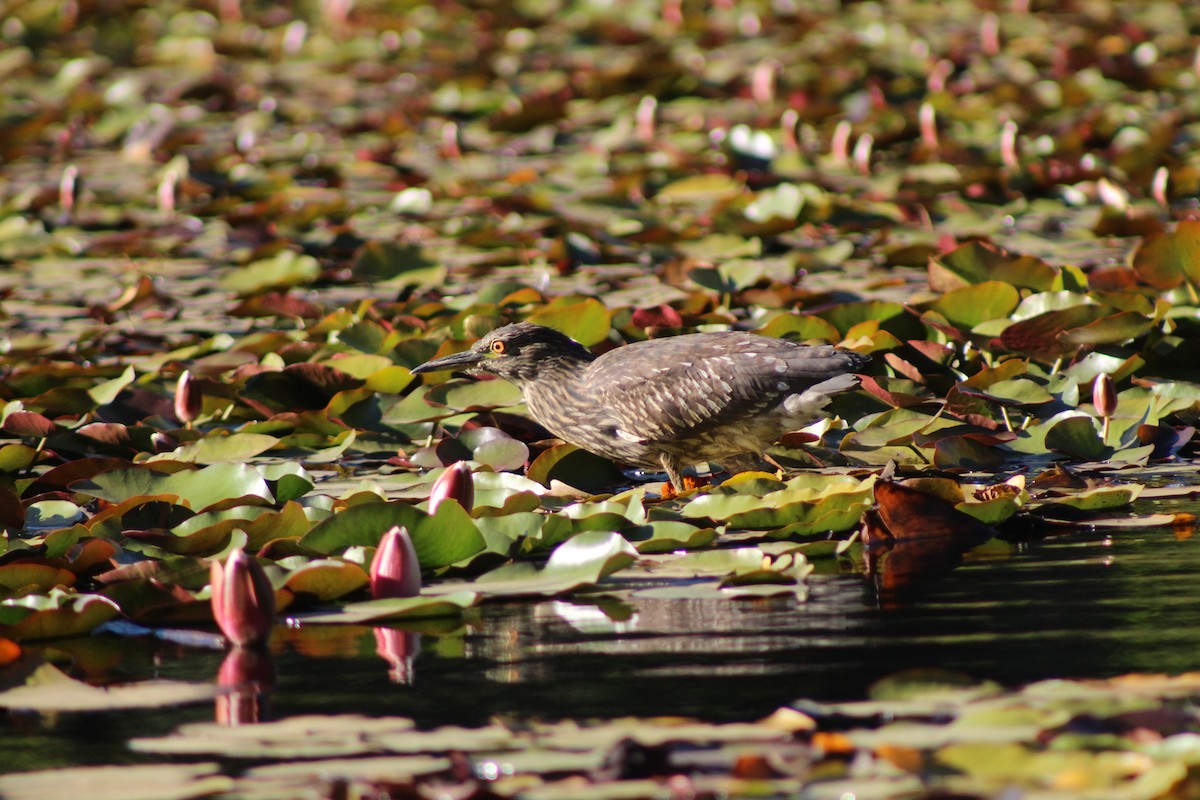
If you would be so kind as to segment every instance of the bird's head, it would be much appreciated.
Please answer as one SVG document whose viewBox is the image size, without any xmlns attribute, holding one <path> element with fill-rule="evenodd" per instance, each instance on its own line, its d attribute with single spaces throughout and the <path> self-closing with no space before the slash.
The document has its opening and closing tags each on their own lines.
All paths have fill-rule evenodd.
<svg viewBox="0 0 1200 800">
<path fill-rule="evenodd" d="M 416 374 L 461 368 L 471 374 L 493 374 L 519 384 L 575 368 L 594 359 L 590 351 L 564 334 L 554 329 L 526 322 L 512 324 L 496 329 L 479 340 L 468 350 L 424 363 L 411 370 Z"/>
</svg>

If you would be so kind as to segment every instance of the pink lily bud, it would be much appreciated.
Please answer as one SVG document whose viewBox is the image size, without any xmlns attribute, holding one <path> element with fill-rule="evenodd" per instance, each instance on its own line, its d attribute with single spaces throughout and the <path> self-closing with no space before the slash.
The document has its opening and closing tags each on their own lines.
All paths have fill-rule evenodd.
<svg viewBox="0 0 1200 800">
<path fill-rule="evenodd" d="M 431 490 L 428 509 L 429 514 L 433 515 L 442 501 L 449 499 L 456 500 L 465 510 L 470 511 L 473 506 L 474 498 L 474 483 L 472 474 L 467 464 L 463 461 L 459 461 L 447 468 L 435 481 Z"/>
<path fill-rule="evenodd" d="M 1112 417 L 1116 410 L 1117 398 L 1112 379 L 1108 373 L 1101 373 L 1096 376 L 1093 385 L 1093 402 L 1100 417 Z"/>
<path fill-rule="evenodd" d="M 176 384 L 174 400 L 174 410 L 176 418 L 186 425 L 190 425 L 200 414 L 202 410 L 203 396 L 198 385 L 191 375 L 189 371 L 185 370 L 180 375 Z"/>
<path fill-rule="evenodd" d="M 224 635 L 236 646 L 261 643 L 269 637 L 275 617 L 275 593 L 260 564 L 242 550 L 234 550 L 223 566 L 215 561 L 211 564 L 212 604 L 213 616 Z"/>
<path fill-rule="evenodd" d="M 376 599 L 412 597 L 420 593 L 422 582 L 420 565 L 407 529 L 401 526 L 394 526 L 382 536 L 369 570 L 371 596 Z"/>
<path fill-rule="evenodd" d="M 651 95 L 647 95 L 640 100 L 635 113 L 635 130 L 638 139 L 645 143 L 651 143 L 655 141 L 658 109 L 658 99 Z"/>
<path fill-rule="evenodd" d="M 1015 170 L 1020 167 L 1017 138 L 1019 130 L 1017 124 L 1012 120 L 1008 120 L 1003 125 L 1000 132 L 999 147 L 1001 162 L 1006 168 Z"/>
<path fill-rule="evenodd" d="M 1111 376 L 1107 373 L 1101 373 L 1096 376 L 1093 385 L 1093 404 L 1103 421 L 1102 438 L 1107 441 L 1111 419 L 1117 409 L 1117 397 Z"/>
</svg>

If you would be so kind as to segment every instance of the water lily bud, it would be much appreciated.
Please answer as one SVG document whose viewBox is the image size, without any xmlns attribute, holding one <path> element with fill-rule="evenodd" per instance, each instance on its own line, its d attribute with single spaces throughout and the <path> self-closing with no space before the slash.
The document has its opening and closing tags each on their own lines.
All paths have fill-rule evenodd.
<svg viewBox="0 0 1200 800">
<path fill-rule="evenodd" d="M 869 175 L 872 151 L 874 140 L 872 135 L 868 133 L 864 133 L 856 142 L 852 154 L 852 160 L 858 172 L 864 175 Z"/>
<path fill-rule="evenodd" d="M 434 514 L 441 502 L 447 499 L 457 500 L 463 508 L 470 511 L 474 501 L 474 483 L 472 474 L 466 462 L 459 461 L 447 468 L 434 483 L 430 495 L 428 510 L 429 514 Z"/>
<path fill-rule="evenodd" d="M 835 127 L 831 138 L 830 149 L 832 160 L 839 166 L 843 166 L 849 163 L 850 140 L 852 135 L 852 126 L 848 120 L 841 120 Z"/>
<path fill-rule="evenodd" d="M 922 142 L 929 150 L 937 150 L 939 146 L 939 137 L 936 116 L 936 111 L 933 105 L 928 102 L 923 102 L 919 108 L 918 115 L 919 129 Z"/>
<path fill-rule="evenodd" d="M 1115 412 L 1117 405 L 1117 398 L 1112 379 L 1108 373 L 1101 373 L 1095 377 L 1093 385 L 1093 403 L 1099 415 L 1104 418 L 1112 417 Z"/>
<path fill-rule="evenodd" d="M 1093 385 L 1093 404 L 1103 421 L 1101 434 L 1102 440 L 1108 441 L 1111 419 L 1117 408 L 1117 397 L 1111 376 L 1107 373 L 1101 373 L 1096 376 Z"/>
<path fill-rule="evenodd" d="M 463 154 L 460 142 L 460 132 L 457 123 L 448 120 L 441 128 L 440 137 L 439 152 L 442 157 L 451 160 L 461 159 Z"/>
<path fill-rule="evenodd" d="M 394 526 L 382 536 L 369 570 L 371 595 L 374 599 L 413 597 L 420 593 L 422 582 L 420 565 L 408 531 L 403 526 Z"/>
<path fill-rule="evenodd" d="M 781 65 L 778 61 L 768 58 L 758 63 L 752 70 L 750 82 L 751 97 L 757 103 L 766 105 L 774 102 L 776 89 L 776 77 Z"/>
<path fill-rule="evenodd" d="M 980 41 L 982 50 L 988 57 L 993 57 L 999 54 L 1001 50 L 999 19 L 995 13 L 990 12 L 982 16 L 980 24 Z"/>
<path fill-rule="evenodd" d="M 223 566 L 215 561 L 211 564 L 212 604 L 213 617 L 224 634 L 236 647 L 265 641 L 270 634 L 275 616 L 275 598 L 274 591 L 262 568 L 257 561 L 242 550 L 234 550 Z"/>
<path fill-rule="evenodd" d="M 1161 208 L 1165 210 L 1169 209 L 1170 205 L 1167 193 L 1170 176 L 1169 170 L 1165 166 L 1160 166 L 1155 172 L 1152 180 L 1151 195 Z"/>
<path fill-rule="evenodd" d="M 174 400 L 174 411 L 177 419 L 187 425 L 196 419 L 202 411 L 203 396 L 199 386 L 188 371 L 184 370 L 180 375 L 176 384 Z"/>
<path fill-rule="evenodd" d="M 1017 139 L 1019 130 L 1017 124 L 1012 120 L 1007 120 L 1000 129 L 999 148 L 1001 163 L 1008 169 L 1018 169 L 1020 165 L 1018 152 Z"/>
<path fill-rule="evenodd" d="M 651 95 L 647 95 L 640 100 L 635 113 L 635 131 L 638 139 L 649 144 L 655 140 L 656 134 L 658 107 L 658 99 Z"/>
<path fill-rule="evenodd" d="M 78 166 L 71 164 L 64 168 L 59 184 L 58 196 L 63 215 L 69 220 L 74 211 L 79 195 L 80 183 Z"/>
</svg>

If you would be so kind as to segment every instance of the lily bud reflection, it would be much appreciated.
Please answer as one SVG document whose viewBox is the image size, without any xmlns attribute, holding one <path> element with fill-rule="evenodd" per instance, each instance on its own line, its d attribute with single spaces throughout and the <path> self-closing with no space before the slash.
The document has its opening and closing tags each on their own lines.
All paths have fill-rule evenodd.
<svg viewBox="0 0 1200 800">
<path fill-rule="evenodd" d="M 394 683 L 411 684 L 415 677 L 414 662 L 420 647 L 420 634 L 414 632 L 385 627 L 374 627 L 374 634 L 377 645 L 376 653 L 390 664 L 389 676 Z"/>
<path fill-rule="evenodd" d="M 267 695 L 275 683 L 275 669 L 270 653 L 264 649 L 237 647 L 228 653 L 218 673 L 217 684 L 221 691 L 215 701 L 216 721 L 223 725 L 235 725 L 256 723 L 262 721 L 263 709 Z"/>
</svg>

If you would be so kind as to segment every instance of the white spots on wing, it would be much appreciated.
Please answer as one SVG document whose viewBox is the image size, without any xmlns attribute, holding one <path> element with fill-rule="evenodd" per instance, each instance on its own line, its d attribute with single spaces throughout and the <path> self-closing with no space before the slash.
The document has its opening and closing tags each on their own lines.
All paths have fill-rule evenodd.
<svg viewBox="0 0 1200 800">
<path fill-rule="evenodd" d="M 645 441 L 643 438 L 619 428 L 615 429 L 615 434 L 620 440 L 639 444 Z"/>
<path fill-rule="evenodd" d="M 781 381 L 776 384 L 778 391 L 785 391 L 788 389 L 789 385 L 787 382 Z"/>
<path fill-rule="evenodd" d="M 686 368 L 690 368 L 693 366 L 691 361 L 682 361 L 678 363 L 683 367 Z"/>
<path fill-rule="evenodd" d="M 778 373 L 782 374 L 787 372 L 788 368 L 787 364 L 783 362 L 780 362 L 775 364 L 774 370 Z"/>
</svg>

